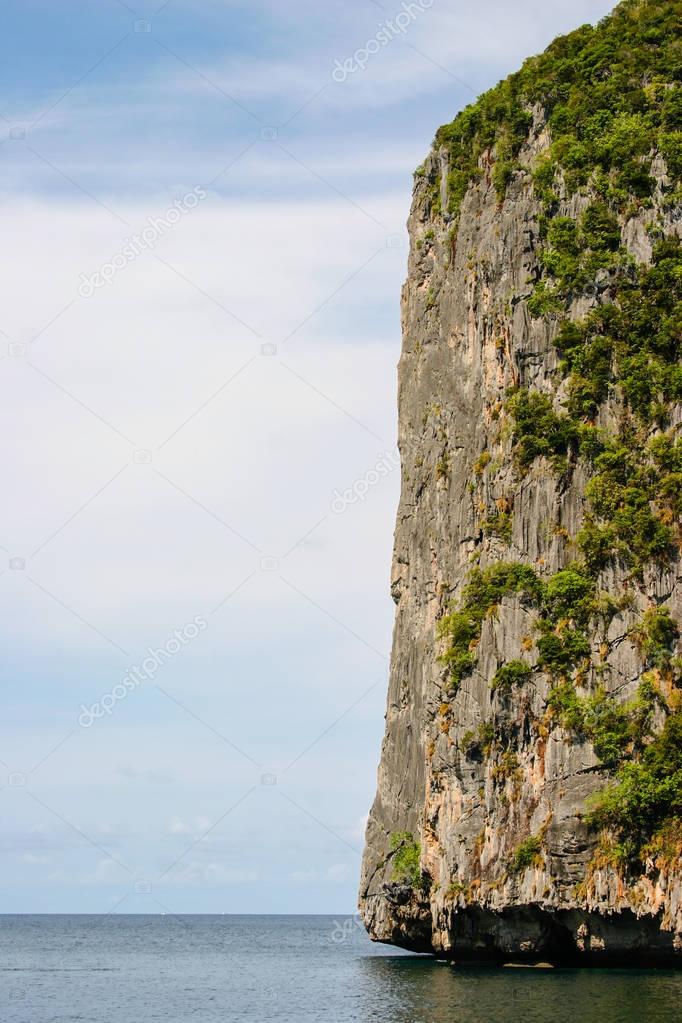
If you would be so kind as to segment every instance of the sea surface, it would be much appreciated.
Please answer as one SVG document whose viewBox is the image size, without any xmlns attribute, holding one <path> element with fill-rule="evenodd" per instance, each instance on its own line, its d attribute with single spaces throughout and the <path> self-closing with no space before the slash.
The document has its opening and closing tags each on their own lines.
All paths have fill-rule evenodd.
<svg viewBox="0 0 682 1023">
<path fill-rule="evenodd" d="M 658 1023 L 682 1018 L 682 973 L 673 971 L 466 969 L 370 943 L 355 918 L 321 916 L 179 916 L 165 915 L 51 916 L 0 916 L 0 1020 L 4 1023 L 37 1023 L 79 1021 L 98 1023 L 233 1023 L 265 1023 L 271 1021 L 342 1023 L 498 1023 L 544 1023 L 620 1021 L 624 1023 Z"/>
</svg>

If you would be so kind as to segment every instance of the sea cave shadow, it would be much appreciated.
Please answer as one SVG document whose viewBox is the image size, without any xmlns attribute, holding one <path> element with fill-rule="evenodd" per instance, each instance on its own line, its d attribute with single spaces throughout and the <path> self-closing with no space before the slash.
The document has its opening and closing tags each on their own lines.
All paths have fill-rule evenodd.
<svg viewBox="0 0 682 1023">
<path fill-rule="evenodd" d="M 425 956 L 365 956 L 361 961 L 361 971 L 368 985 L 393 1008 L 393 1023 L 520 1023 L 573 1023 L 577 1020 L 605 1023 L 667 1023 L 677 1016 L 682 999 L 682 975 L 674 970 L 580 969 L 567 968 L 548 970 L 456 966 Z"/>
</svg>

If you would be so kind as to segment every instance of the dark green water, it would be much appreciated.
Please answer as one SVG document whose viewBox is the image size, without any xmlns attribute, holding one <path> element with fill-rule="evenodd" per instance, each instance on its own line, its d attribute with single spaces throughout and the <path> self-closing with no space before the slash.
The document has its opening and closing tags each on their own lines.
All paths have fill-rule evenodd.
<svg viewBox="0 0 682 1023">
<path fill-rule="evenodd" d="M 234 1023 L 266 1023 L 272 1021 L 345 1023 L 352 1021 L 383 1023 L 529 1023 L 575 1021 L 650 1023 L 679 1019 L 682 1002 L 682 973 L 671 971 L 463 969 L 371 944 L 356 923 L 328 917 L 186 916 L 8 916 L 0 917 L 0 1020 L 7 1023 L 85 1022 L 90 1023 Z"/>
</svg>

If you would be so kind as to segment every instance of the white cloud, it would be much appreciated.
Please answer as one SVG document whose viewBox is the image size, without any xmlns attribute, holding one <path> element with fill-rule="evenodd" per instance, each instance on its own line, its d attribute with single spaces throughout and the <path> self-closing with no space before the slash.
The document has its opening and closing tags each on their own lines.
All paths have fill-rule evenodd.
<svg viewBox="0 0 682 1023">
<path fill-rule="evenodd" d="M 23 355 L 9 339 L 0 366 L 0 428 L 15 441 L 3 447 L 0 470 L 14 481 L 3 507 L 3 535 L 10 554 L 28 559 L 27 573 L 9 572 L 0 581 L 0 603 L 19 634 L 30 627 L 35 639 L 59 636 L 97 647 L 101 641 L 51 598 L 56 597 L 132 653 L 214 606 L 254 571 L 258 576 L 240 591 L 238 601 L 265 601 L 273 607 L 291 605 L 292 593 L 260 573 L 263 556 L 281 557 L 313 531 L 285 564 L 290 578 L 326 606 L 383 579 L 390 542 L 384 523 L 391 518 L 398 479 L 388 479 L 363 507 L 338 518 L 329 513 L 333 492 L 365 474 L 390 445 L 394 429 L 394 384 L 399 336 L 374 338 L 365 320 L 378 295 L 398 294 L 406 251 L 386 248 L 386 233 L 340 198 L 327 203 L 291 203 L 273 207 L 209 203 L 192 213 L 161 244 L 157 252 L 197 286 L 191 286 L 147 253 L 121 271 L 112 284 L 89 299 L 75 297 L 80 272 L 90 272 L 118 248 L 123 231 L 92 205 L 14 203 L 6 218 L 7 245 L 0 256 L 0 272 L 8 287 L 2 327 L 11 339 L 28 337 L 66 310 Z M 372 204 L 387 221 L 396 220 L 395 198 Z M 131 224 L 143 223 L 150 207 L 122 207 Z M 340 571 L 349 543 L 355 546 L 356 572 Z M 219 306 L 232 310 L 262 336 L 255 338 Z M 152 451 L 152 465 L 133 463 L 137 449 Z M 274 358 L 260 354 L 266 342 L 279 346 Z"/>
<path fill-rule="evenodd" d="M 61 885 L 89 887 L 130 886 L 131 882 L 131 873 L 123 866 L 112 858 L 100 858 L 93 869 L 80 872 L 61 866 L 47 874 L 47 881 Z"/>
<path fill-rule="evenodd" d="M 168 884 L 177 885 L 236 885 L 251 884 L 260 880 L 260 874 L 258 870 L 250 868 L 232 868 L 218 862 L 203 863 L 195 860 L 191 860 L 179 864 L 168 874 L 166 880 Z"/>
<path fill-rule="evenodd" d="M 515 70 L 526 57 L 542 49 L 558 34 L 567 32 L 585 22 L 598 20 L 613 8 L 612 0 L 578 0 L 568 8 L 561 0 L 532 0 L 519 7 L 502 0 L 486 0 L 476 5 L 435 0 L 431 7 L 416 14 L 404 33 L 393 30 L 391 40 L 368 59 L 365 69 L 359 69 L 340 84 L 331 77 L 337 60 L 342 64 L 376 37 L 378 30 L 404 9 L 401 2 L 388 2 L 374 8 L 367 4 L 338 4 L 334 10 L 334 33 L 319 32 L 316 47 L 281 56 L 226 54 L 222 59 L 200 63 L 197 71 L 178 64 L 170 54 L 157 73 L 163 73 L 168 95 L 184 97 L 211 92 L 206 79 L 243 104 L 253 103 L 256 112 L 276 106 L 284 96 L 293 106 L 311 101 L 313 117 L 321 111 L 394 106 L 448 87 L 460 94 L 462 85 L 471 99 L 486 85 L 485 72 L 492 67 L 501 75 Z M 313 12 L 306 2 L 277 8 L 278 22 L 284 15 L 301 35 Z M 331 86 L 313 100 L 324 85 Z"/>
<path fill-rule="evenodd" d="M 170 771 L 165 770 L 140 768 L 130 765 L 121 765 L 116 769 L 116 773 L 127 780 L 138 783 L 156 785 L 169 785 L 174 783 L 176 779 Z"/>
<path fill-rule="evenodd" d="M 292 871 L 289 876 L 291 881 L 298 885 L 323 884 L 335 885 L 342 884 L 347 881 L 350 873 L 350 869 L 348 863 L 336 863 L 324 869 L 302 870 Z"/>
<path fill-rule="evenodd" d="M 189 836 L 198 837 L 204 834 L 210 827 L 212 823 L 209 818 L 202 816 L 198 816 L 189 821 L 186 821 L 178 817 L 173 817 L 169 823 L 168 828 L 168 834 L 176 836 Z"/>
<path fill-rule="evenodd" d="M 20 862 L 30 865 L 45 865 L 52 862 L 52 857 L 47 854 L 41 854 L 28 852 L 20 855 Z"/>
</svg>

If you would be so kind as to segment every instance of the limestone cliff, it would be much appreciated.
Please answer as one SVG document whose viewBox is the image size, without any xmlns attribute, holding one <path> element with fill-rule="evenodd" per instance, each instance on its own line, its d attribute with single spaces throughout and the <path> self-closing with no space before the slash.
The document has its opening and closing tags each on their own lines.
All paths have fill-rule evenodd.
<svg viewBox="0 0 682 1023">
<path fill-rule="evenodd" d="M 368 823 L 360 900 L 361 914 L 372 938 L 461 960 L 544 959 L 636 963 L 682 960 L 682 772 L 679 629 L 681 607 L 679 521 L 682 476 L 680 338 L 682 319 L 680 80 L 680 2 L 629 0 L 597 28 L 585 27 L 561 40 L 438 132 L 433 149 L 415 176 L 408 277 L 402 296 L 403 348 L 399 366 L 399 439 L 402 461 L 402 491 L 396 527 L 392 591 L 397 608 L 386 724 L 376 798 Z"/>
</svg>

